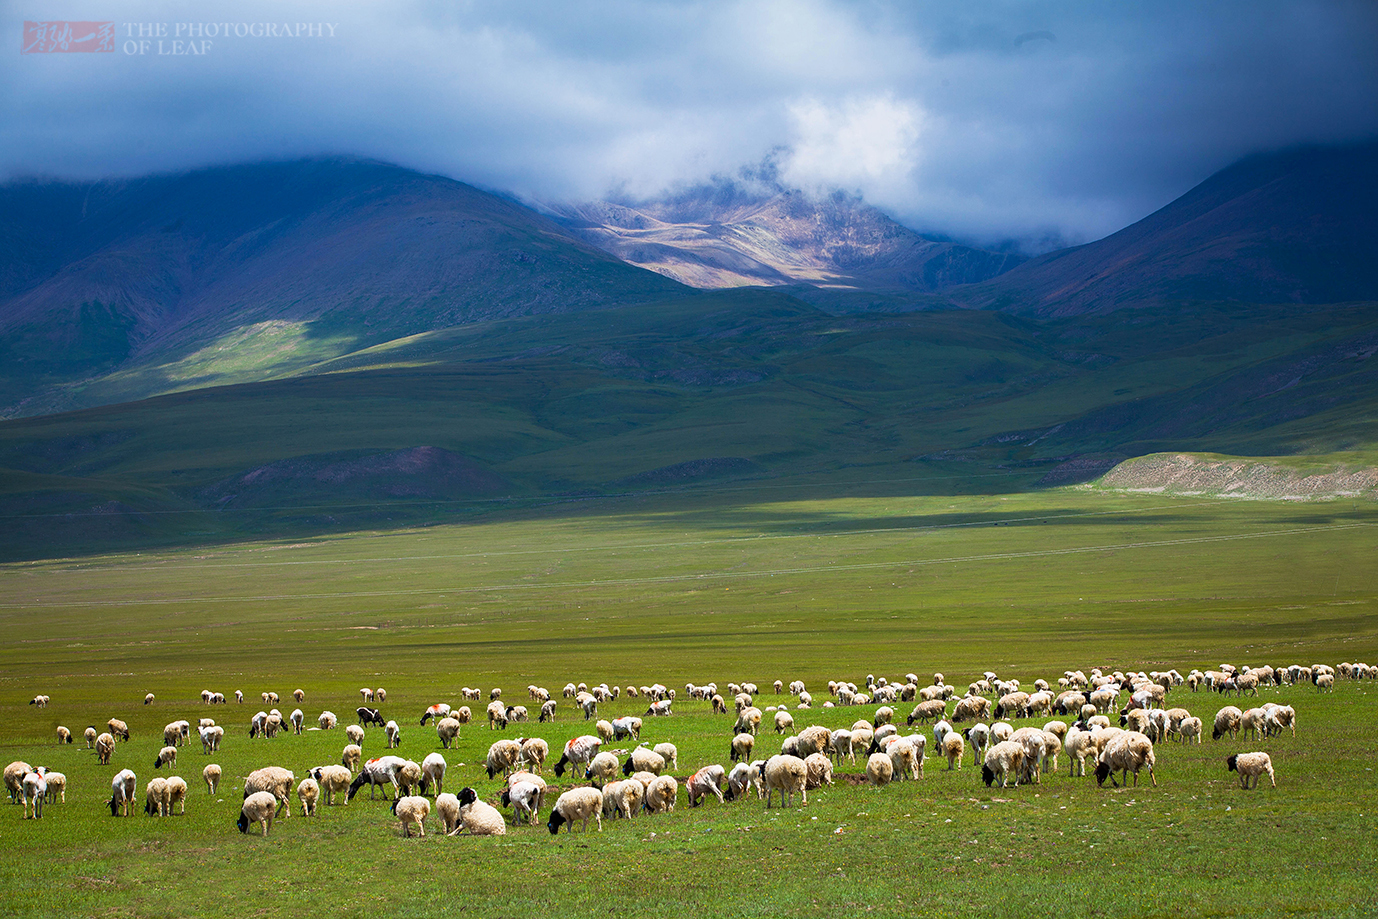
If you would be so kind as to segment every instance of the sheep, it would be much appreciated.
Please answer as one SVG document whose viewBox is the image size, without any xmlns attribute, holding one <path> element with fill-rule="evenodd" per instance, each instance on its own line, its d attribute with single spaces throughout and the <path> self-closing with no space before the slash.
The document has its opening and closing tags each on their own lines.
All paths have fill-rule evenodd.
<svg viewBox="0 0 1378 919">
<path fill-rule="evenodd" d="M 990 726 L 990 737 L 997 742 L 1002 742 L 1010 739 L 1014 732 L 1013 726 L 1007 722 L 999 721 Z"/>
<path fill-rule="evenodd" d="M 600 739 L 608 743 L 614 739 L 614 730 L 611 722 L 604 720 L 598 720 L 595 725 L 595 730 Z"/>
<path fill-rule="evenodd" d="M 217 726 L 211 726 L 198 729 L 203 746 L 203 752 L 209 754 L 218 751 L 220 743 L 224 734 L 224 728 Z"/>
<path fill-rule="evenodd" d="M 984 757 L 982 777 L 986 786 L 991 787 L 996 779 L 999 778 L 1001 788 L 1007 787 L 1009 779 L 1013 777 L 1014 783 L 1017 788 L 1022 771 L 1026 751 L 1024 745 L 1011 740 L 1003 740 L 988 749 Z"/>
<path fill-rule="evenodd" d="M 46 708 L 50 700 L 49 695 L 37 695 L 30 701 L 29 705 L 35 705 L 40 708 Z"/>
<path fill-rule="evenodd" d="M 435 810 L 442 822 L 442 830 L 445 835 L 454 835 L 462 827 L 460 816 L 460 805 L 456 796 L 449 793 L 438 794 L 435 800 Z"/>
<path fill-rule="evenodd" d="M 521 750 L 518 762 L 522 767 L 530 769 L 539 775 L 549 752 L 548 742 L 541 738 L 528 738 L 520 740 Z"/>
<path fill-rule="evenodd" d="M 614 754 L 605 751 L 596 754 L 585 769 L 584 777 L 599 787 L 614 779 L 617 771 L 618 763 L 617 758 Z M 630 774 L 631 769 L 624 769 L 624 774 Z M 628 765 L 632 762 L 629 758 Z"/>
<path fill-rule="evenodd" d="M 345 732 L 346 736 L 349 743 L 357 745 L 361 747 L 365 738 L 365 733 L 363 728 L 356 724 L 346 725 Z"/>
<path fill-rule="evenodd" d="M 637 747 L 631 752 L 622 768 L 623 775 L 630 776 L 633 772 L 646 771 L 659 776 L 667 765 L 665 758 L 646 747 Z"/>
<path fill-rule="evenodd" d="M 582 820 L 584 833 L 588 828 L 588 822 L 591 818 L 596 820 L 598 831 L 601 832 L 601 815 L 603 804 L 603 792 L 596 788 L 582 787 L 568 790 L 561 794 L 552 809 L 547 827 L 552 835 L 557 835 L 561 826 L 568 824 L 572 834 L 575 821 Z"/>
<path fill-rule="evenodd" d="M 154 693 L 150 692 L 145 695 L 144 704 L 147 705 L 151 704 L 155 699 Z"/>
<path fill-rule="evenodd" d="M 941 745 L 941 752 L 948 762 L 948 770 L 959 769 L 965 750 L 965 743 L 961 734 L 954 730 L 945 736 Z"/>
<path fill-rule="evenodd" d="M 356 709 L 356 716 L 359 724 L 363 726 L 374 725 L 381 727 L 385 727 L 386 721 L 378 710 L 366 707 L 360 707 Z"/>
<path fill-rule="evenodd" d="M 1188 717 L 1179 724 L 1177 737 L 1181 743 L 1200 743 L 1203 730 L 1202 720 L 1198 717 Z"/>
<path fill-rule="evenodd" d="M 1247 790 L 1251 787 L 1257 788 L 1259 777 L 1266 772 L 1269 776 L 1272 787 L 1276 787 L 1274 770 L 1269 755 L 1265 752 L 1253 752 L 1241 754 L 1232 755 L 1226 759 L 1227 771 L 1236 771 L 1239 776 L 1242 788 Z M 1253 781 L 1252 787 L 1250 783 L 1250 777 Z"/>
<path fill-rule="evenodd" d="M 253 821 L 259 823 L 262 829 L 262 835 L 266 838 L 270 830 L 275 814 L 277 806 L 277 797 L 270 792 L 256 792 L 245 797 L 242 805 L 241 812 L 236 824 L 241 833 L 247 834 L 249 826 Z"/>
<path fill-rule="evenodd" d="M 421 771 L 422 775 L 419 784 L 419 790 L 422 795 L 429 794 L 430 785 L 434 785 L 436 796 L 443 791 L 443 782 L 447 767 L 444 757 L 438 753 L 432 752 L 425 757 L 421 764 Z"/>
<path fill-rule="evenodd" d="M 462 706 L 452 713 L 453 717 L 462 724 L 466 724 L 470 723 L 472 715 L 469 706 Z"/>
<path fill-rule="evenodd" d="M 324 790 L 327 800 L 327 806 L 333 806 L 335 794 L 347 792 L 353 778 L 351 770 L 341 765 L 331 765 L 318 766 L 309 771 L 311 776 L 317 783 L 320 789 Z"/>
<path fill-rule="evenodd" d="M 43 772 L 32 771 L 23 776 L 21 783 L 21 799 L 24 806 L 24 818 L 28 819 L 32 809 L 32 818 L 41 820 L 43 807 L 48 791 L 47 783 Z"/>
<path fill-rule="evenodd" d="M 970 695 L 958 700 L 955 706 L 952 718 L 953 723 L 960 723 L 970 720 L 984 719 L 990 716 L 990 701 L 979 695 Z"/>
<path fill-rule="evenodd" d="M 430 706 L 423 713 L 419 722 L 419 726 L 425 726 L 428 721 L 433 719 L 439 721 L 449 716 L 451 712 L 451 708 L 448 704 L 442 703 L 438 703 Z"/>
<path fill-rule="evenodd" d="M 735 763 L 740 761 L 744 762 L 749 761 L 754 745 L 755 739 L 753 735 L 746 733 L 739 733 L 734 736 L 730 745 L 730 761 Z"/>
<path fill-rule="evenodd" d="M 775 732 L 778 734 L 788 734 L 793 732 L 794 726 L 794 720 L 792 715 L 787 711 L 780 710 L 775 712 L 774 716 Z"/>
<path fill-rule="evenodd" d="M 332 730 L 337 726 L 338 722 L 337 716 L 332 711 L 322 711 L 318 718 L 318 725 L 321 730 Z"/>
<path fill-rule="evenodd" d="M 779 754 L 769 758 L 761 770 L 762 778 L 766 794 L 766 808 L 770 809 L 773 792 L 779 791 L 782 807 L 790 807 L 794 791 L 800 792 L 802 805 L 807 805 L 806 785 L 807 781 L 807 766 L 802 758 L 788 754 Z"/>
<path fill-rule="evenodd" d="M 166 725 L 163 733 L 165 745 L 170 746 L 180 745 L 183 739 L 183 732 L 182 725 L 188 723 L 183 721 L 175 721 Z"/>
<path fill-rule="evenodd" d="M 600 738 L 590 735 L 581 735 L 565 743 L 561 759 L 557 762 L 554 770 L 557 777 L 563 776 L 566 766 L 577 771 L 581 767 L 585 767 L 597 752 L 602 742 Z"/>
<path fill-rule="evenodd" d="M 557 706 L 556 701 L 552 699 L 544 702 L 541 707 L 538 722 L 553 722 L 555 719 L 555 714 Z"/>
<path fill-rule="evenodd" d="M 888 784 L 892 781 L 894 773 L 893 763 L 889 755 L 883 752 L 871 753 L 866 763 L 865 774 L 868 783 L 874 786 L 882 786 Z"/>
<path fill-rule="evenodd" d="M 1262 732 L 1266 730 L 1267 714 L 1262 708 L 1251 708 L 1243 713 L 1240 720 L 1240 733 L 1247 738 L 1251 733 L 1254 739 L 1259 739 Z"/>
<path fill-rule="evenodd" d="M 505 776 L 516 770 L 521 751 L 521 746 L 516 740 L 503 739 L 492 744 L 488 752 L 485 767 L 490 779 L 501 773 Z"/>
<path fill-rule="evenodd" d="M 671 709 L 673 699 L 664 699 L 664 700 L 653 702 L 647 710 L 645 715 L 655 717 L 661 717 L 672 716 L 673 712 Z"/>
<path fill-rule="evenodd" d="M 1284 728 L 1290 728 L 1293 738 L 1296 734 L 1295 709 L 1291 706 L 1277 706 L 1269 710 L 1269 716 L 1266 730 L 1269 735 L 1281 733 Z"/>
<path fill-rule="evenodd" d="M 400 727 L 395 720 L 388 720 L 385 725 L 386 745 L 389 750 L 400 746 Z"/>
<path fill-rule="evenodd" d="M 208 788 L 208 793 L 213 796 L 215 793 L 222 775 L 221 767 L 217 764 L 212 763 L 207 765 L 203 770 L 203 779 L 206 783 Z"/>
<path fill-rule="evenodd" d="M 109 764 L 112 755 L 114 751 L 115 741 L 113 736 L 107 732 L 103 732 L 96 738 L 95 745 L 95 749 L 99 764 L 104 765 Z"/>
<path fill-rule="evenodd" d="M 185 806 L 188 789 L 186 781 L 178 776 L 169 776 L 163 783 L 162 796 L 161 800 L 164 813 L 167 817 L 172 815 L 172 808 L 174 804 L 180 805 L 179 814 L 185 816 Z"/>
<path fill-rule="evenodd" d="M 126 724 L 122 721 L 118 719 L 112 718 L 107 723 L 108 730 L 115 737 L 126 742 L 130 740 L 130 733 Z"/>
<path fill-rule="evenodd" d="M 488 705 L 486 710 L 488 721 L 489 730 L 500 729 L 505 729 L 507 725 L 507 709 L 505 705 L 499 701 L 495 700 Z"/>
<path fill-rule="evenodd" d="M 373 701 L 373 690 L 367 686 L 359 690 L 363 702 L 367 703 Z"/>
<path fill-rule="evenodd" d="M 724 799 L 720 786 L 725 776 L 725 770 L 721 765 L 712 764 L 701 768 L 692 775 L 686 782 L 686 789 L 691 807 L 697 807 L 702 799 L 711 793 L 722 803 Z M 831 765 L 828 761 L 829 773 L 830 779 Z"/>
<path fill-rule="evenodd" d="M 501 793 L 500 800 L 502 804 L 513 808 L 513 822 L 526 821 L 534 826 L 545 789 L 545 785 L 532 780 L 523 780 L 508 785 Z M 632 782 L 628 783 L 611 783 L 608 787 L 624 784 L 635 786 L 639 796 L 641 789 L 640 783 Z M 609 799 L 605 789 L 605 802 Z"/>
<path fill-rule="evenodd" d="M 375 697 L 379 703 L 385 702 L 387 697 L 387 693 L 385 689 L 380 687 L 375 692 Z"/>
<path fill-rule="evenodd" d="M 989 745 L 991 736 L 990 727 L 982 722 L 962 731 L 962 736 L 971 743 L 973 754 L 973 765 L 982 765 L 985 750 Z"/>
<path fill-rule="evenodd" d="M 437 735 L 444 749 L 449 749 L 454 740 L 459 736 L 461 725 L 459 721 L 452 717 L 444 717 L 436 725 Z"/>
<path fill-rule="evenodd" d="M 1225 706 L 1218 711 L 1215 717 L 1212 735 L 1212 740 L 1218 740 L 1223 736 L 1228 733 L 1231 739 L 1235 739 L 1241 726 L 1242 713 L 1240 709 L 1234 706 Z"/>
<path fill-rule="evenodd" d="M 833 784 L 833 763 L 829 756 L 822 753 L 812 753 L 804 759 L 807 770 L 806 783 L 806 789 L 813 789 Z"/>
<path fill-rule="evenodd" d="M 399 772 L 408 761 L 399 756 L 389 755 L 373 759 L 364 763 L 357 777 L 351 782 L 346 800 L 350 801 L 366 783 L 370 789 L 370 800 L 374 800 L 376 788 L 380 786 L 389 786 L 389 797 L 396 799 L 399 788 Z"/>
<path fill-rule="evenodd" d="M 405 839 L 410 837 L 410 826 L 414 823 L 418 828 L 419 836 L 424 837 L 424 821 L 430 814 L 431 807 L 430 802 L 423 796 L 400 796 L 393 802 L 391 810 L 400 820 Z"/>
<path fill-rule="evenodd" d="M 897 737 L 889 743 L 883 752 L 890 757 L 892 765 L 892 776 L 898 780 L 910 779 L 917 780 L 921 774 L 922 764 L 922 752 L 913 742 L 906 738 Z"/>
<path fill-rule="evenodd" d="M 303 734 L 304 713 L 299 707 L 290 714 L 289 719 L 297 736 Z"/>
<path fill-rule="evenodd" d="M 649 813 L 659 813 L 673 811 L 677 799 L 678 789 L 678 782 L 671 776 L 663 775 L 656 777 L 646 788 L 643 804 L 644 810 Z"/>
<path fill-rule="evenodd" d="M 282 767 L 268 766 L 254 771 L 245 779 L 244 792 L 246 797 L 254 792 L 265 791 L 270 792 L 276 796 L 285 812 L 287 819 L 291 817 L 290 806 L 291 792 L 296 780 L 293 772 Z"/>
<path fill-rule="evenodd" d="M 112 779 L 112 795 L 106 805 L 110 807 L 112 816 L 119 816 L 122 807 L 126 817 L 132 815 L 132 806 L 136 792 L 137 780 L 135 773 L 131 770 L 125 768 Z"/>
<path fill-rule="evenodd" d="M 410 796 L 416 793 L 424 777 L 420 764 L 410 760 L 406 760 L 396 769 L 396 782 L 399 794 L 403 796 Z"/>
<path fill-rule="evenodd" d="M 94 749 L 95 744 L 97 737 L 96 729 L 92 726 L 88 726 L 85 730 L 83 735 L 86 742 L 87 749 Z"/>
<path fill-rule="evenodd" d="M 359 745 L 351 743 L 347 745 L 343 748 L 341 760 L 341 765 L 347 768 L 353 773 L 359 771 L 362 755 L 362 751 Z"/>
<path fill-rule="evenodd" d="M 734 729 L 734 733 L 747 733 L 753 736 L 757 735 L 762 717 L 762 712 L 754 706 L 750 706 L 740 711 Z"/>
<path fill-rule="evenodd" d="M 1154 769 L 1156 759 L 1151 740 L 1145 735 L 1139 732 L 1126 731 L 1110 740 L 1101 751 L 1096 772 L 1098 786 L 1103 784 L 1105 778 L 1110 778 L 1113 786 L 1118 784 L 1114 781 L 1113 771 L 1121 770 L 1121 781 L 1125 782 L 1129 770 L 1133 770 L 1135 786 L 1140 769 L 1147 767 L 1153 784 L 1156 787 L 1156 777 Z"/>
<path fill-rule="evenodd" d="M 506 823 L 500 811 L 491 805 L 479 799 L 477 794 L 473 788 L 465 787 L 457 796 L 460 806 L 460 818 L 461 826 L 453 831 L 452 835 L 465 832 L 472 836 L 497 836 L 506 835 Z"/>
<path fill-rule="evenodd" d="M 1073 728 L 1063 742 L 1064 749 L 1068 756 L 1071 764 L 1070 769 L 1072 776 L 1086 776 L 1086 760 L 1095 758 L 1098 754 L 1095 741 L 1092 732 Z"/>
<path fill-rule="evenodd" d="M 244 693 L 240 690 L 235 690 L 234 693 L 236 699 L 236 703 L 242 704 L 244 700 Z"/>
<path fill-rule="evenodd" d="M 727 788 L 725 796 L 727 801 L 732 801 L 739 797 L 745 797 L 753 786 L 757 793 L 758 801 L 764 794 L 761 773 L 762 761 L 752 763 L 741 762 L 735 765 L 727 777 Z"/>
<path fill-rule="evenodd" d="M 1041 767 L 1046 749 L 1045 732 L 1037 728 L 1027 727 L 1016 730 L 1009 740 L 1023 745 L 1025 753 L 1022 763 L 1021 781 L 1036 783 L 1041 782 Z"/>
</svg>

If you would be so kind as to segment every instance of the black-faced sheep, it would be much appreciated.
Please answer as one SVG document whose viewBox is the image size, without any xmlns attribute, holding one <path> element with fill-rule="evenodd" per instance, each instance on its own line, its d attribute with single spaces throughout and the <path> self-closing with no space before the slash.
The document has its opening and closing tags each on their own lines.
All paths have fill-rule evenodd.
<svg viewBox="0 0 1378 919">
<path fill-rule="evenodd" d="M 647 785 L 643 805 L 644 810 L 649 813 L 661 813 L 673 811 L 677 799 L 678 789 L 678 783 L 672 776 L 662 775 L 656 777 Z"/>
<path fill-rule="evenodd" d="M 523 780 L 511 784 L 501 792 L 500 799 L 502 805 L 513 807 L 513 823 L 524 822 L 535 824 L 545 789 L 544 785 L 532 780 Z M 641 788 L 640 783 L 630 783 L 636 785 L 639 793 Z M 622 783 L 612 783 L 608 788 Z"/>
<path fill-rule="evenodd" d="M 311 769 L 311 776 L 325 793 L 327 801 L 327 806 L 333 806 L 335 794 L 346 794 L 353 778 L 352 770 L 340 765 L 326 765 Z"/>
<path fill-rule="evenodd" d="M 592 735 L 582 735 L 566 742 L 560 760 L 556 763 L 554 770 L 557 777 L 563 776 L 566 767 L 574 769 L 577 776 L 579 769 L 586 767 L 593 757 L 597 753 L 602 742 L 600 738 Z"/>
<path fill-rule="evenodd" d="M 1115 784 L 1113 771 L 1121 771 L 1121 782 L 1126 782 L 1129 770 L 1133 772 L 1135 786 L 1140 769 L 1147 768 L 1153 785 L 1157 786 L 1154 768 L 1156 759 L 1151 739 L 1139 732 L 1126 731 L 1110 740 L 1101 751 L 1096 772 L 1097 782 L 1101 786 L 1107 777 Z"/>
<path fill-rule="evenodd" d="M 122 808 L 125 816 L 130 816 L 135 798 L 137 782 L 136 775 L 132 770 L 124 769 L 112 779 L 112 794 L 107 803 L 111 810 L 112 816 L 119 816 Z"/>
<path fill-rule="evenodd" d="M 264 838 L 268 835 L 277 809 L 277 797 L 270 792 L 256 792 L 244 798 L 240 815 L 235 824 L 242 833 L 247 833 L 250 823 L 255 822 L 260 824 Z"/>
<path fill-rule="evenodd" d="M 739 797 L 745 797 L 751 788 L 755 788 L 759 800 L 764 794 L 760 768 L 763 763 L 750 763 L 742 762 L 735 765 L 727 777 L 726 800 L 731 801 Z"/>
<path fill-rule="evenodd" d="M 370 800 L 374 800 L 376 788 L 380 786 L 384 787 L 389 798 L 395 798 L 399 791 L 399 772 L 408 761 L 399 756 L 389 755 L 369 760 L 363 764 L 358 776 L 351 782 L 346 801 L 350 801 L 366 783 L 370 789 Z"/>
<path fill-rule="evenodd" d="M 985 753 L 982 772 L 982 777 L 986 786 L 991 787 L 998 778 L 1001 787 L 1005 789 L 1012 778 L 1016 787 L 1024 767 L 1025 748 L 1022 744 L 1006 739 L 990 747 Z"/>
<path fill-rule="evenodd" d="M 603 793 L 597 788 L 580 787 L 568 790 L 560 795 L 553 808 L 547 826 L 552 835 L 558 834 L 560 827 L 568 824 L 571 833 L 575 821 L 583 821 L 583 831 L 587 832 L 589 819 L 594 819 L 597 823 L 597 828 L 601 833 L 601 815 L 603 803 Z"/>
<path fill-rule="evenodd" d="M 500 773 L 505 776 L 516 770 L 521 752 L 521 746 L 517 741 L 505 739 L 496 742 L 491 745 L 486 760 L 486 770 L 490 779 Z"/>
<path fill-rule="evenodd" d="M 725 775 L 725 769 L 717 763 L 700 768 L 686 781 L 686 789 L 691 807 L 697 807 L 702 798 L 710 794 L 716 797 L 721 803 L 723 799 L 723 794 L 720 787 Z"/>
<path fill-rule="evenodd" d="M 1253 752 L 1233 755 L 1227 758 L 1227 771 L 1237 771 L 1243 789 L 1257 788 L 1260 776 L 1265 773 L 1269 775 L 1271 785 L 1275 788 L 1276 784 L 1274 770 L 1269 755 L 1265 752 Z M 1252 787 L 1249 780 L 1252 779 Z"/>
<path fill-rule="evenodd" d="M 479 799 L 474 789 L 467 787 L 460 791 L 457 797 L 460 805 L 460 827 L 455 833 L 465 832 L 473 836 L 500 836 L 506 834 L 506 824 L 501 812 L 491 805 Z"/>
<path fill-rule="evenodd" d="M 285 816 L 291 818 L 290 803 L 293 786 L 296 781 L 293 772 L 282 767 L 270 766 L 253 771 L 245 780 L 244 790 L 245 796 L 262 791 L 270 792 L 276 796 L 285 812 Z"/>
</svg>

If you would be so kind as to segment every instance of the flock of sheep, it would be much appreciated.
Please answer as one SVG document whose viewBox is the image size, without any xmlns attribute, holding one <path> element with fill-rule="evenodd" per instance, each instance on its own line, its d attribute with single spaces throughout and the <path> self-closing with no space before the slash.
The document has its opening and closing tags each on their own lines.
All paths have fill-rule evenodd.
<svg viewBox="0 0 1378 919">
<path fill-rule="evenodd" d="M 754 683 L 685 685 L 686 698 L 732 720 L 728 767 L 704 764 L 682 781 L 691 808 L 711 796 L 724 803 L 749 797 L 807 805 L 807 791 L 833 784 L 834 772 L 863 759 L 864 782 L 876 786 L 921 778 L 929 748 L 927 730 L 901 732 L 896 705 L 914 703 L 905 726 L 931 725 L 932 753 L 959 770 L 968 750 L 987 787 L 1039 783 L 1065 752 L 1071 776 L 1085 776 L 1092 766 L 1098 784 L 1136 782 L 1143 771 L 1156 786 L 1157 748 L 1170 741 L 1201 744 L 1206 724 L 1182 705 L 1168 706 L 1168 696 L 1205 692 L 1250 699 L 1266 688 L 1295 684 L 1331 691 L 1337 679 L 1376 679 L 1378 667 L 1346 663 L 1192 670 L 1186 677 L 1177 672 L 1065 671 L 1054 686 L 1040 678 L 1027 688 L 988 671 L 960 692 L 939 673 L 924 686 L 913 672 L 899 682 L 869 675 L 863 685 L 830 680 L 821 709 L 876 705 L 873 715 L 840 729 L 795 725 L 816 703 L 802 680 L 767 688 L 796 701 L 759 707 L 768 696 Z M 446 835 L 504 835 L 508 826 L 502 811 L 467 786 L 455 794 L 443 791 L 447 765 L 443 752 L 431 752 L 419 763 L 393 753 L 364 760 L 365 726 L 380 726 L 389 751 L 401 746 L 401 727 L 368 704 L 386 702 L 385 690 L 364 689 L 339 762 L 314 767 L 298 782 L 291 769 L 268 765 L 245 777 L 238 827 L 243 833 L 256 823 L 266 837 L 279 813 L 290 817 L 294 793 L 305 816 L 342 795 L 347 803 L 367 785 L 371 801 L 381 787 L 407 837 L 414 825 L 421 836 L 433 810 Z M 673 811 L 680 794 L 678 751 L 674 743 L 641 744 L 642 716 L 598 719 L 598 705 L 624 696 L 621 688 L 568 683 L 562 694 L 595 730 L 564 742 L 552 771 L 589 784 L 568 788 L 552 803 L 546 825 L 550 832 L 612 818 Z M 533 736 L 492 742 L 483 767 L 489 778 L 504 777 L 496 803 L 511 809 L 513 825 L 536 824 L 548 789 L 543 770 L 551 751 L 546 740 Z M 1262 739 L 1297 729 L 1297 712 L 1289 705 L 1267 702 L 1247 709 L 1226 703 L 1211 720 L 1212 739 Z M 6 767 L 3 778 L 12 803 L 23 803 L 25 817 L 42 818 L 44 805 L 65 802 L 66 775 L 17 760 Z M 144 812 L 153 817 L 185 812 L 189 786 L 182 777 L 156 775 L 144 788 Z M 420 726 L 433 721 L 441 749 L 449 749 L 472 714 L 470 707 L 437 703 L 423 711 Z M 275 706 L 250 718 L 249 738 L 307 731 L 301 707 L 284 718 Z M 1247 790 L 1265 775 L 1277 786 L 1273 765 L 1267 751 L 1231 754 L 1225 762 Z M 131 739 L 126 722 L 111 717 L 104 732 L 86 727 L 85 743 L 101 765 L 110 764 L 119 742 Z M 168 723 L 153 768 L 175 767 L 179 748 L 190 743 L 192 721 L 188 718 Z M 626 687 L 625 696 L 647 700 L 646 717 L 671 716 L 677 691 L 658 684 Z M 137 804 L 136 772 L 126 767 L 112 777 L 110 814 L 128 816 Z M 488 730 L 530 721 L 526 705 L 507 705 L 493 688 L 486 711 Z M 218 752 L 226 731 L 209 716 L 195 723 L 205 756 Z M 555 721 L 558 702 L 547 689 L 533 685 L 527 689 L 542 722 Z M 756 757 L 763 723 L 783 737 L 778 754 Z M 223 773 L 213 762 L 203 768 L 203 779 L 214 796 Z M 324 710 L 309 730 L 334 731 L 340 719 Z M 206 706 L 224 705 L 226 696 L 206 690 L 201 699 Z M 74 743 L 70 729 L 58 726 L 58 744 Z M 463 700 L 480 702 L 482 692 L 464 687 Z M 50 697 L 39 694 L 30 704 L 46 709 Z M 278 704 L 277 693 L 264 692 L 264 705 Z M 1048 718 L 1041 726 L 1012 722 Z M 292 695 L 299 706 L 306 694 L 298 688 Z M 611 750 L 620 740 L 639 746 Z"/>
</svg>

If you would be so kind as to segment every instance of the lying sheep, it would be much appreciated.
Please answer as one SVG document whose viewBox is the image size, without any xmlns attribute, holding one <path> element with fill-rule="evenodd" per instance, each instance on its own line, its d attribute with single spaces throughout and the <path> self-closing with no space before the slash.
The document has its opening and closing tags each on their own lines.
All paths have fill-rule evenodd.
<svg viewBox="0 0 1378 919">
<path fill-rule="evenodd" d="M 601 831 L 601 815 L 603 803 L 603 793 L 597 788 L 581 787 L 568 790 L 560 795 L 553 808 L 547 826 L 552 835 L 557 835 L 561 826 L 568 824 L 569 832 L 573 831 L 574 821 L 583 820 L 583 830 L 587 832 L 589 819 L 596 819 L 598 831 Z"/>
<path fill-rule="evenodd" d="M 306 777 L 297 785 L 297 795 L 304 816 L 314 816 L 321 791 L 321 787 L 313 777 Z"/>
<path fill-rule="evenodd" d="M 660 813 L 673 811 L 677 799 L 678 789 L 678 783 L 671 775 L 656 776 L 646 788 L 643 804 L 644 810 L 649 813 Z"/>
<path fill-rule="evenodd" d="M 410 826 L 414 824 L 418 827 L 419 836 L 424 837 L 424 820 L 429 816 L 431 807 L 429 802 L 424 796 L 401 796 L 394 801 L 391 810 L 400 819 L 405 839 L 410 837 Z"/>
<path fill-rule="evenodd" d="M 710 794 L 714 796 L 722 803 L 724 799 L 720 786 L 725 776 L 725 769 L 717 763 L 700 768 L 686 781 L 686 789 L 691 807 L 697 807 L 701 799 Z M 829 761 L 829 774 L 831 765 Z"/>
<path fill-rule="evenodd" d="M 277 798 L 270 792 L 256 792 L 246 797 L 242 805 L 241 813 L 236 823 L 241 833 L 247 834 L 250 823 L 255 822 L 259 823 L 262 829 L 262 835 L 266 838 L 270 830 L 277 807 Z"/>
<path fill-rule="evenodd" d="M 341 765 L 325 765 L 313 768 L 310 772 L 311 776 L 325 793 L 327 801 L 327 806 L 334 806 L 334 796 L 338 793 L 346 793 L 352 781 L 353 777 L 351 770 Z"/>
<path fill-rule="evenodd" d="M 1233 755 L 1227 758 L 1227 771 L 1236 771 L 1239 776 L 1242 789 L 1257 788 L 1260 776 L 1265 773 L 1269 775 L 1272 787 L 1276 787 L 1275 775 L 1270 756 L 1265 752 L 1253 752 Z M 1250 782 L 1251 777 L 1253 781 L 1251 787 Z"/>
<path fill-rule="evenodd" d="M 460 816 L 461 826 L 454 833 L 466 832 L 472 836 L 500 836 L 506 834 L 506 824 L 501 812 L 491 805 L 479 799 L 475 790 L 467 786 L 457 795 L 460 806 Z"/>
<path fill-rule="evenodd" d="M 774 791 L 779 791 L 782 807 L 790 807 L 793 794 L 797 791 L 801 797 L 801 804 L 807 806 L 806 786 L 807 782 L 807 766 L 802 758 L 788 754 L 779 754 L 768 758 L 762 771 L 762 779 L 766 793 L 767 809 L 771 807 L 772 796 Z"/>
</svg>

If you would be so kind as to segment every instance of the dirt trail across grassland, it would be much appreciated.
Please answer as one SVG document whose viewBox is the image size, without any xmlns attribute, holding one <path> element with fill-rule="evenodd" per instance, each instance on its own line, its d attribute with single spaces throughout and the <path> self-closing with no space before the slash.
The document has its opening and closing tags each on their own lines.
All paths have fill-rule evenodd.
<svg viewBox="0 0 1378 919">
<path fill-rule="evenodd" d="M 1371 467 L 1351 467 L 1339 466 L 1311 471 L 1298 470 L 1262 461 L 1234 458 L 1215 458 L 1186 454 L 1154 454 L 1124 461 L 1105 474 L 1091 487 L 1121 491 L 1265 499 L 1308 500 L 1353 497 L 1378 498 L 1378 469 Z"/>
</svg>

